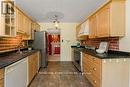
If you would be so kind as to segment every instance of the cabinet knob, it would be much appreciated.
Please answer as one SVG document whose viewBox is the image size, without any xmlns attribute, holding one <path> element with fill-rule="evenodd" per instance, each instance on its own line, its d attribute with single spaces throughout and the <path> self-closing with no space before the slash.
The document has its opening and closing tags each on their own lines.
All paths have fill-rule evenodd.
<svg viewBox="0 0 130 87">
<path fill-rule="evenodd" d="M 92 81 L 96 84 L 98 82 L 95 80 Z"/>
<path fill-rule="evenodd" d="M 96 71 L 96 68 L 94 66 L 93 70 Z"/>
</svg>

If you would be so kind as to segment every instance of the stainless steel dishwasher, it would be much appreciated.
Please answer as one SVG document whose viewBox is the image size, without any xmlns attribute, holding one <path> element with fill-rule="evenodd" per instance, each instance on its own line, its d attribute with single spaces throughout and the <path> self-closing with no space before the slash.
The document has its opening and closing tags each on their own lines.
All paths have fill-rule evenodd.
<svg viewBox="0 0 130 87">
<path fill-rule="evenodd" d="M 27 87 L 27 58 L 25 58 L 21 60 L 5 68 L 5 78 L 4 83 L 5 87 Z"/>
</svg>

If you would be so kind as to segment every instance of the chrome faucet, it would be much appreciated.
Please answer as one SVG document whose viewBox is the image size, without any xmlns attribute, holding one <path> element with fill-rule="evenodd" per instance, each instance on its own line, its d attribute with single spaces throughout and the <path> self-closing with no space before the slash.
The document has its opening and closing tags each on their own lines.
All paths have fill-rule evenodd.
<svg viewBox="0 0 130 87">
<path fill-rule="evenodd" d="M 17 53 L 22 54 L 21 47 L 21 41 L 17 47 L 17 51 L 18 49 Z"/>
<path fill-rule="evenodd" d="M 18 53 L 22 54 L 22 52 L 19 46 L 18 48 Z"/>
</svg>

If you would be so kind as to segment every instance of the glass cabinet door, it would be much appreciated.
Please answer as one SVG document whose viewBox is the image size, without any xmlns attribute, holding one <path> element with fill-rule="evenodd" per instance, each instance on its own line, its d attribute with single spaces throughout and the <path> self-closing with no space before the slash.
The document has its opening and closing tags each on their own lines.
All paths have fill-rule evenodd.
<svg viewBox="0 0 130 87">
<path fill-rule="evenodd" d="M 2 28 L 3 31 L 5 31 L 2 33 L 2 35 L 0 35 L 0 36 L 9 36 L 9 37 L 15 37 L 16 36 L 16 29 L 15 29 L 15 25 L 16 25 L 15 20 L 17 18 L 15 16 L 14 6 L 12 5 L 12 3 L 4 2 L 5 3 L 5 6 L 4 6 L 6 9 L 7 10 L 8 8 L 7 7 L 9 7 L 9 9 L 11 9 L 12 10 L 4 11 L 8 13 L 3 13 L 3 14 L 1 14 L 2 23 L 3 22 L 1 26 L 4 26 Z M 13 11 L 13 13 L 9 11 Z M 8 6 L 6 7 L 6 6 Z"/>
</svg>

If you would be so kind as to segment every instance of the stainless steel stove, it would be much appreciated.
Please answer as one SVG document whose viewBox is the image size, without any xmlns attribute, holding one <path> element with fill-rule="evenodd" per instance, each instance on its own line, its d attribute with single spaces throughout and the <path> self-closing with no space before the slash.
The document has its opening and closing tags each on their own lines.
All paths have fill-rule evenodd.
<svg viewBox="0 0 130 87">
<path fill-rule="evenodd" d="M 74 66 L 78 69 L 78 71 L 82 72 L 83 71 L 82 66 L 82 60 L 83 54 L 81 50 L 81 48 L 74 48 L 73 51 L 73 62 Z"/>
</svg>

